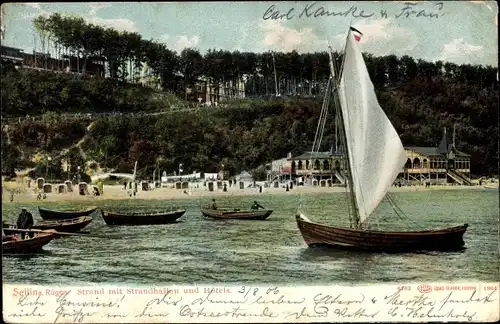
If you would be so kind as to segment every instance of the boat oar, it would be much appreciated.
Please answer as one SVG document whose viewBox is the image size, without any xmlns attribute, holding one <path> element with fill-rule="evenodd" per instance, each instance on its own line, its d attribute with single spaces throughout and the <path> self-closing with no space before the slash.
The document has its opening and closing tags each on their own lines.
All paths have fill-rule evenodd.
<svg viewBox="0 0 500 324">
<path fill-rule="evenodd" d="M 86 236 L 91 233 L 89 232 L 81 232 L 75 233 L 65 232 L 61 232 L 53 230 L 47 229 L 49 230 L 30 229 L 7 229 L 14 232 L 24 232 L 47 233 L 53 233 L 59 235 L 78 236 Z"/>
</svg>

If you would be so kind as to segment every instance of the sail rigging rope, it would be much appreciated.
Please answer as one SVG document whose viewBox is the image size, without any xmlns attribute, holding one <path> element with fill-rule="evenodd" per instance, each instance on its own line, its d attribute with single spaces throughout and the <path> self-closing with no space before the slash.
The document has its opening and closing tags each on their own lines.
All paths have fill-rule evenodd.
<svg viewBox="0 0 500 324">
<path fill-rule="evenodd" d="M 421 227 L 420 224 L 417 223 L 411 220 L 404 212 L 396 203 L 394 200 L 394 198 L 388 193 L 387 192 L 386 197 L 388 202 L 390 203 L 398 217 L 404 222 L 409 222 L 413 225 L 417 227 Z"/>
<path fill-rule="evenodd" d="M 319 151 L 321 144 L 325 126 L 326 124 L 329 101 L 329 94 L 331 90 L 332 78 L 329 78 L 326 88 L 321 110 L 315 135 L 309 159 L 311 161 L 309 164 L 307 169 L 308 173 L 304 180 L 307 180 L 312 186 L 312 170 L 314 166 L 313 158 L 313 154 Z M 303 197 L 302 192 L 299 201 L 299 205 L 298 209 L 301 213 L 301 209 Z"/>
<path fill-rule="evenodd" d="M 343 130 L 343 125 L 340 116 L 339 112 L 341 108 L 338 95 L 338 91 L 340 84 L 340 78 L 338 78 L 334 84 L 334 92 L 337 93 L 336 100 L 334 100 L 335 110 L 335 131 L 336 141 L 340 138 L 343 156 L 345 161 L 344 164 L 348 168 L 346 156 L 347 152 L 347 146 L 346 139 L 344 135 L 344 131 L 338 131 L 341 126 Z M 344 179 L 344 192 L 346 197 L 345 201 L 347 205 L 347 209 L 348 213 L 350 226 L 351 228 L 354 226 L 353 219 L 353 214 L 355 211 L 351 209 L 351 199 L 347 181 L 349 181 L 348 177 L 347 177 L 336 170 Z M 335 75 L 332 78 L 336 75 L 340 76 L 342 72 L 342 66 L 338 66 L 331 47 L 329 47 L 330 53 L 330 59 L 332 71 L 331 72 Z M 343 66 L 343 60 L 342 63 Z"/>
<path fill-rule="evenodd" d="M 406 226 L 407 228 L 411 228 L 411 226 L 405 222 L 405 220 L 409 220 L 403 217 L 404 213 L 399 209 L 400 210 L 396 209 L 399 208 L 397 206 L 390 196 L 388 194 L 384 197 L 384 201 L 385 200 L 390 204 L 398 218 L 403 221 L 396 224 L 402 224 Z M 369 228 L 372 224 L 373 221 L 375 221 L 378 229 L 380 229 L 378 218 L 379 215 L 373 214 L 372 214 L 370 218 L 368 218 L 366 223 L 365 224 L 364 228 Z"/>
</svg>

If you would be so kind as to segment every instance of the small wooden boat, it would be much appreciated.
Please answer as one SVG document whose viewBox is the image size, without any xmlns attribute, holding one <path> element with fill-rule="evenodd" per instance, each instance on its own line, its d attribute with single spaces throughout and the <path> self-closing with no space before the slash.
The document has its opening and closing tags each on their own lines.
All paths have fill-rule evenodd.
<svg viewBox="0 0 500 324">
<path fill-rule="evenodd" d="M 135 213 L 123 214 L 105 211 L 101 210 L 102 216 L 104 220 L 107 225 L 155 225 L 173 223 L 184 214 L 186 210 L 178 209 L 179 210 L 168 211 L 164 211 L 152 213 L 145 212 L 141 213 Z"/>
<path fill-rule="evenodd" d="M 216 210 L 208 208 L 203 208 L 202 206 L 201 211 L 204 216 L 216 219 L 230 219 L 253 220 L 263 220 L 267 218 L 272 214 L 273 210 L 264 209 L 254 210 L 246 210 L 232 209 L 234 210 L 226 209 L 216 209 Z"/>
<path fill-rule="evenodd" d="M 72 219 L 54 220 L 48 220 L 40 222 L 31 227 L 34 229 L 44 230 L 53 229 L 59 232 L 73 233 L 77 232 L 81 230 L 89 224 L 92 220 L 92 218 L 88 216 L 83 216 Z M 16 226 L 4 223 L 3 226 L 4 232 L 8 235 L 16 233 Z"/>
<path fill-rule="evenodd" d="M 17 253 L 30 253 L 37 252 L 41 251 L 44 246 L 54 239 L 57 235 L 52 232 L 48 231 L 46 232 L 38 233 L 32 238 L 26 238 L 22 240 L 14 240 L 12 239 L 2 242 L 2 251 L 4 254 Z"/>
<path fill-rule="evenodd" d="M 419 250 L 452 251 L 461 250 L 464 244 L 463 235 L 469 225 L 465 224 L 460 226 L 440 229 L 406 232 L 395 232 L 357 229 L 341 227 L 333 227 L 320 224 L 311 221 L 302 214 L 296 216 L 299 229 L 307 245 L 311 247 L 321 246 L 370 251 L 377 252 L 407 252 Z"/>
<path fill-rule="evenodd" d="M 40 207 L 38 208 L 41 218 L 45 220 L 64 219 L 73 219 L 78 217 L 87 216 L 91 214 L 99 208 L 97 207 L 92 207 L 89 209 L 81 211 L 58 211 L 46 209 Z"/>
</svg>

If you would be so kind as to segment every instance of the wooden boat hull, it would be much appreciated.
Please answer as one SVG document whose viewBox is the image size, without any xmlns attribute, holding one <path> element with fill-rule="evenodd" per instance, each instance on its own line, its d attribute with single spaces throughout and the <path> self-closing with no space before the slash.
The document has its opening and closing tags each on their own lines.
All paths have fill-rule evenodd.
<svg viewBox="0 0 500 324">
<path fill-rule="evenodd" d="M 77 232 L 81 230 L 89 224 L 92 220 L 92 218 L 87 216 L 83 216 L 77 218 L 65 220 L 48 220 L 40 222 L 31 227 L 34 229 L 45 230 L 53 229 L 59 232 L 73 233 Z M 5 234 L 10 235 L 16 233 L 15 225 L 3 224 L 3 227 Z"/>
<path fill-rule="evenodd" d="M 455 251 L 463 249 L 464 245 L 463 236 L 469 224 L 459 226 L 434 230 L 407 232 L 394 232 L 359 230 L 348 228 L 332 227 L 312 222 L 301 215 L 297 215 L 296 220 L 300 231 L 307 245 L 311 247 L 318 246 L 322 246 L 346 249 L 386 252 L 434 251 Z"/>
<path fill-rule="evenodd" d="M 215 210 L 206 208 L 201 208 L 201 213 L 206 217 L 217 219 L 230 219 L 253 220 L 263 220 L 267 218 L 272 214 L 273 210 L 262 209 L 258 210 L 244 211 Z"/>
<path fill-rule="evenodd" d="M 181 217 L 185 212 L 185 210 L 176 210 L 174 211 L 166 212 L 155 214 L 123 214 L 115 213 L 111 212 L 101 211 L 102 216 L 104 220 L 107 225 L 158 225 L 172 223 Z"/>
<path fill-rule="evenodd" d="M 2 242 L 2 251 L 4 254 L 25 253 L 32 253 L 41 251 L 45 245 L 46 245 L 56 237 L 57 235 L 53 233 L 40 233 L 32 238 L 28 238 L 23 240 L 15 241 L 10 241 Z"/>
<path fill-rule="evenodd" d="M 41 218 L 45 220 L 64 219 L 72 219 L 84 216 L 88 216 L 98 209 L 98 207 L 93 207 L 89 209 L 82 211 L 56 211 L 42 208 L 38 208 Z"/>
</svg>

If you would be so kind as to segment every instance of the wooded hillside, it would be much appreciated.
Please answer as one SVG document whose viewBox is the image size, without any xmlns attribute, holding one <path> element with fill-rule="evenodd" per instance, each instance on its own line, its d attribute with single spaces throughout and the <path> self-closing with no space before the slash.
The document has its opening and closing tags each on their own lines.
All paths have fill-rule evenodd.
<svg viewBox="0 0 500 324">
<path fill-rule="evenodd" d="M 51 154 L 76 144 L 88 132 L 90 136 L 81 145 L 87 155 L 101 165 L 130 171 L 135 160 L 139 160 L 140 171 L 148 176 L 157 165 L 170 172 L 176 170 L 179 163 L 183 163 L 185 172 L 197 171 L 214 172 L 222 163 L 234 173 L 250 169 L 274 159 L 285 157 L 288 152 L 299 154 L 311 147 L 321 104 L 320 86 L 328 75 L 328 56 L 326 52 L 304 54 L 292 53 L 274 53 L 279 92 L 291 96 L 266 100 L 254 98 L 229 102 L 227 108 L 204 108 L 200 111 L 151 116 L 99 117 L 87 132 L 88 120 L 70 120 L 55 116 L 36 122 L 24 120 L 17 126 L 2 130 L 2 173 L 12 173 L 14 168 L 29 165 L 30 156 L 36 151 Z M 10 64 L 2 61 L 2 117 L 34 115 L 52 112 L 101 112 L 116 111 L 137 113 L 168 110 L 173 106 L 188 106 L 183 100 L 185 88 L 193 85 L 202 74 L 215 83 L 237 79 L 246 75 L 246 96 L 270 94 L 275 92 L 273 62 L 273 53 L 246 53 L 211 50 L 203 55 L 194 49 L 186 49 L 179 54 L 154 41 L 143 40 L 138 34 L 123 33 L 87 24 L 81 19 L 56 15 L 35 20 L 47 45 L 55 46 L 60 51 L 83 58 L 93 56 L 106 63 L 111 78 L 78 76 L 68 74 L 17 70 Z M 381 105 L 399 133 L 405 145 L 433 146 L 438 144 L 445 126 L 450 130 L 456 125 L 458 149 L 472 155 L 472 173 L 478 175 L 498 174 L 498 95 L 497 68 L 474 65 L 458 65 L 446 62 L 429 62 L 408 57 L 385 56 L 381 58 L 366 54 L 365 59 Z M 136 85 L 137 71 L 144 64 L 148 64 L 161 79 L 164 91 L 158 91 Z M 333 125 L 324 131 L 328 136 L 324 149 L 328 149 L 333 141 Z M 316 95 L 316 98 L 302 99 L 298 95 Z M 336 54 L 335 59 L 341 61 L 341 56 Z"/>
</svg>

